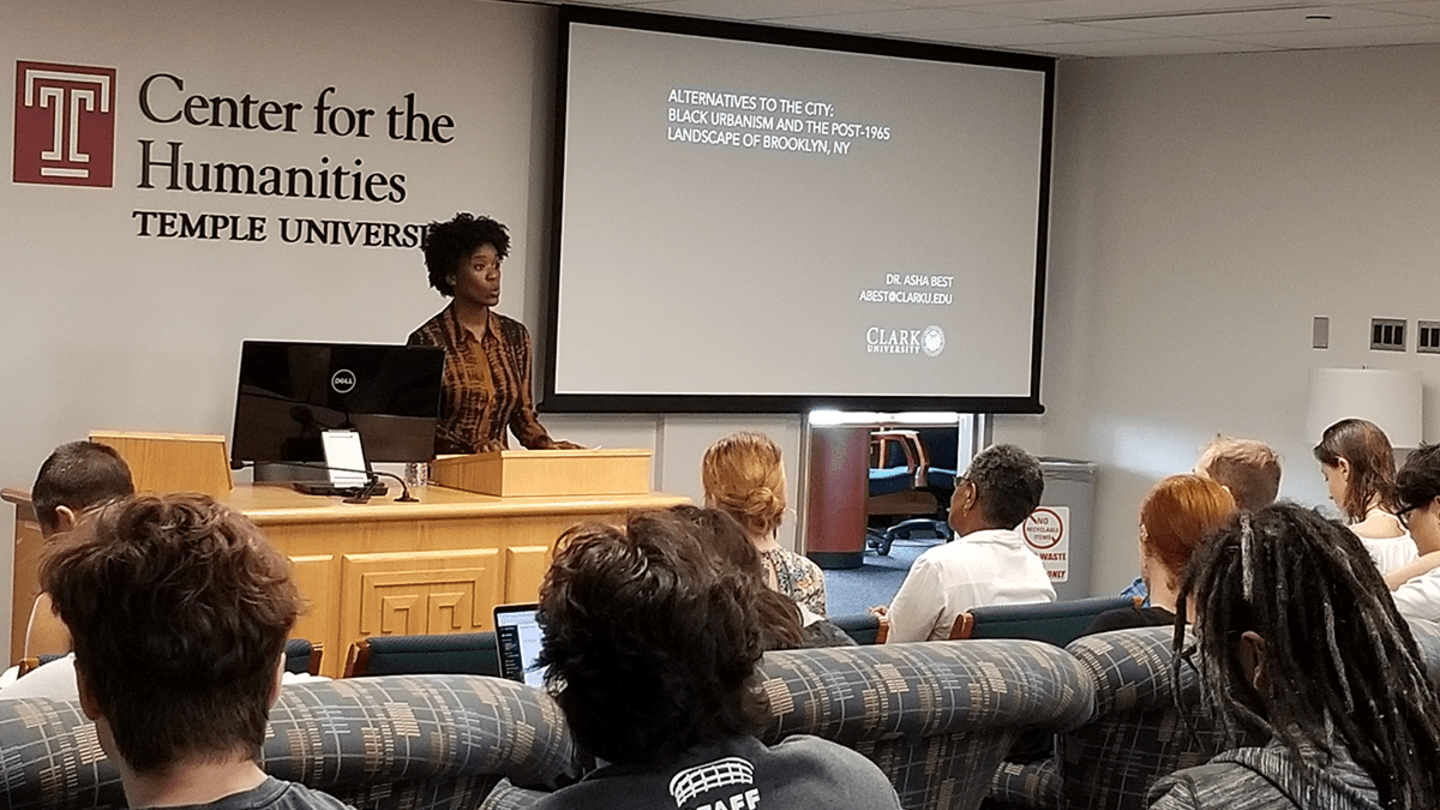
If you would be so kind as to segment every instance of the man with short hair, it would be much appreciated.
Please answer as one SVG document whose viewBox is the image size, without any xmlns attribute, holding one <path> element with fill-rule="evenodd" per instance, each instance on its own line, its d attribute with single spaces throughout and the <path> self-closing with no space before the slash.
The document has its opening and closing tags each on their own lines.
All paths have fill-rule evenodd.
<svg viewBox="0 0 1440 810">
<path fill-rule="evenodd" d="M 69 530 L 84 511 L 103 502 L 133 494 L 135 489 L 128 465 L 113 447 L 90 441 L 75 441 L 57 447 L 41 465 L 31 492 L 31 499 L 43 535 L 47 538 L 59 532 Z"/>
<path fill-rule="evenodd" d="M 886 643 L 949 639 L 958 617 L 975 607 L 1050 602 L 1057 597 L 1044 563 L 1023 537 L 1022 524 L 1040 506 L 1045 484 L 1041 462 L 1019 446 L 999 444 L 987 447 L 972 459 L 964 475 L 957 479 L 948 517 L 956 539 L 928 549 L 914 562 L 888 608 L 874 608 L 888 623 Z"/>
<path fill-rule="evenodd" d="M 701 808 L 785 808 L 899 810 L 895 790 L 878 766 L 854 750 L 809 735 L 795 735 L 772 747 L 753 736 L 769 717 L 755 679 L 764 633 L 755 607 L 762 582 L 721 567 L 701 543 L 695 523 L 665 510 L 633 514 L 624 527 L 588 523 L 573 528 L 560 538 L 557 555 L 542 585 L 539 616 L 545 639 L 540 663 L 548 667 L 546 679 L 580 748 L 605 765 L 533 805 L 536 810 L 623 808 L 630 810 L 697 810 Z"/>
<path fill-rule="evenodd" d="M 1254 511 L 1272 503 L 1277 497 L 1282 474 L 1278 455 L 1270 446 L 1257 440 L 1217 437 L 1203 451 L 1195 467 L 1195 473 L 1215 481 L 1229 490 L 1239 510 Z"/>
<path fill-rule="evenodd" d="M 100 504 L 133 494 L 135 489 L 129 466 L 113 447 L 90 441 L 77 441 L 61 445 L 42 463 L 31 491 L 31 500 L 43 538 L 47 540 L 57 534 L 72 529 L 81 514 Z M 70 652 L 71 644 L 68 632 L 53 614 L 48 594 L 42 592 L 35 598 L 27 627 L 24 657 Z"/>
<path fill-rule="evenodd" d="M 258 765 L 270 710 L 279 694 L 285 641 L 302 605 L 288 563 L 249 519 L 201 494 L 136 495 L 97 508 L 45 549 L 39 580 L 74 638 L 75 670 L 81 709 L 95 722 L 100 745 L 119 769 L 129 808 L 186 807 L 214 810 L 341 810 L 347 806 L 332 798 L 267 776 Z"/>
</svg>

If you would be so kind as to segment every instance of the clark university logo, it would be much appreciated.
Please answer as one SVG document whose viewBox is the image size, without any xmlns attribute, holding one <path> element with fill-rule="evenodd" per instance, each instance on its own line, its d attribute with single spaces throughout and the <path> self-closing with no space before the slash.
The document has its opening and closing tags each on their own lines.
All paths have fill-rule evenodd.
<svg viewBox="0 0 1440 810">
<path fill-rule="evenodd" d="M 53 185 L 112 187 L 114 172 L 116 69 L 108 68 L 36 62 L 17 61 L 15 96 L 13 182 Z"/>
</svg>

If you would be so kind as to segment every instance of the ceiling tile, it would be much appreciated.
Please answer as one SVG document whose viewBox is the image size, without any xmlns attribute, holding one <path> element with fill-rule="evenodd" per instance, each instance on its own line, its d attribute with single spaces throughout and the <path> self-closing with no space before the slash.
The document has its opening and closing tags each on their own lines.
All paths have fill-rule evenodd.
<svg viewBox="0 0 1440 810">
<path fill-rule="evenodd" d="M 1014 20 L 947 8 L 926 9 L 893 9 L 888 11 L 787 18 L 779 21 L 800 26 L 871 34 L 980 29 L 1014 24 Z"/>
<path fill-rule="evenodd" d="M 1415 17 L 1349 6 L 1333 6 L 1317 7 L 1313 6 L 1295 9 L 1196 14 L 1190 15 L 1106 20 L 1094 24 L 1135 31 L 1174 36 L 1223 37 L 1228 35 L 1279 32 L 1295 32 L 1403 25 L 1415 21 Z M 1319 21 L 1305 19 L 1311 12 L 1329 15 L 1331 19 Z"/>
<path fill-rule="evenodd" d="M 760 2 L 753 0 L 663 0 L 646 4 L 642 10 L 705 17 L 751 21 L 765 19 L 796 18 L 819 14 L 832 15 L 844 12 L 867 13 L 881 13 L 897 10 L 897 4 L 883 0 L 767 0 Z"/>
<path fill-rule="evenodd" d="M 993 14 L 1039 20 L 1066 21 L 1126 17 L 1201 13 L 1231 10 L 1271 9 L 1315 5 L 1313 0 L 1218 0 L 1211 2 L 1200 0 L 1020 0 L 1016 2 L 999 2 L 992 6 L 983 6 L 972 9 Z"/>
<path fill-rule="evenodd" d="M 1142 34 L 1091 26 L 1081 26 L 1062 23 L 1035 23 L 1030 25 L 1002 27 L 951 32 L 966 43 L 984 46 L 1003 46 L 1085 42 L 1149 38 Z"/>
<path fill-rule="evenodd" d="M 1371 9 L 1440 19 L 1440 0 L 1420 0 L 1407 2 L 1366 3 L 1366 7 Z"/>
<path fill-rule="evenodd" d="M 1056 44 L 1051 45 L 1039 44 L 1028 47 L 1033 50 L 1040 50 L 1062 58 L 1072 57 L 1101 58 L 1151 56 L 1270 51 L 1276 49 L 1258 44 L 1245 44 L 1193 38 L 1167 37 Z"/>
<path fill-rule="evenodd" d="M 1398 26 L 1378 27 L 1361 29 L 1300 32 L 1284 32 L 1228 35 L 1227 39 L 1235 42 L 1261 44 L 1284 49 L 1307 49 L 1386 46 L 1440 42 L 1440 22 Z"/>
<path fill-rule="evenodd" d="M 1249 49 L 1300 49 L 1378 46 L 1440 41 L 1440 0 L 584 0 L 587 4 L 691 16 L 777 24 L 785 26 L 1085 57 L 1234 52 Z M 1305 21 L 1306 13 L 1326 13 L 1332 18 L 1323 22 Z"/>
</svg>

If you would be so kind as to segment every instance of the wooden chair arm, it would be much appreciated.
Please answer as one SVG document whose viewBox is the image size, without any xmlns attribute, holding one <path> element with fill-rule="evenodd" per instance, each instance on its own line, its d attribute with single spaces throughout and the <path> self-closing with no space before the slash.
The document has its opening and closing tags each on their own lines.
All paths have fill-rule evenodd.
<svg viewBox="0 0 1440 810">
<path fill-rule="evenodd" d="M 966 640 L 971 637 L 974 627 L 974 618 L 972 614 L 967 611 L 957 616 L 953 624 L 948 638 L 951 640 Z"/>
<path fill-rule="evenodd" d="M 342 678 L 347 678 L 364 676 L 368 668 L 369 658 L 369 648 L 368 639 L 362 639 L 350 645 Z"/>
<path fill-rule="evenodd" d="M 924 488 L 928 483 L 928 475 L 929 461 L 928 454 L 920 438 L 918 431 L 911 429 L 886 428 L 871 431 L 872 447 L 876 448 L 877 466 L 882 466 L 884 461 L 888 456 L 888 446 L 890 442 L 898 442 L 906 459 L 906 465 L 912 477 L 912 488 Z"/>
</svg>

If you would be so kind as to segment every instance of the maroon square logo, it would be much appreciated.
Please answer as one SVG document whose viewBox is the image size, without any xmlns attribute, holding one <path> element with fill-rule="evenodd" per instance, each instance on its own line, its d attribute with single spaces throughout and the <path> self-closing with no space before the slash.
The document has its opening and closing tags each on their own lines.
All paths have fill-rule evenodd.
<svg viewBox="0 0 1440 810">
<path fill-rule="evenodd" d="M 47 63 L 17 61 L 15 107 L 13 178 L 15 183 L 109 187 L 113 186 L 115 123 L 115 69 Z"/>
</svg>

